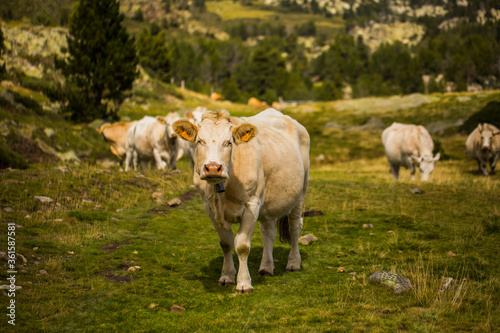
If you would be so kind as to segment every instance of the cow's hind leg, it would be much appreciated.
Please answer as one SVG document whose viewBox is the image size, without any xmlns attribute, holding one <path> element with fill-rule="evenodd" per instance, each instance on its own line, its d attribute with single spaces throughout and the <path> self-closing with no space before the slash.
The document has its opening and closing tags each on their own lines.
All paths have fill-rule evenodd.
<svg viewBox="0 0 500 333">
<path fill-rule="evenodd" d="M 396 164 L 390 163 L 390 171 L 394 178 L 394 180 L 398 180 L 399 176 L 400 165 L 398 164 Z"/>
<path fill-rule="evenodd" d="M 302 211 L 303 199 L 300 203 L 295 207 L 288 216 L 291 248 L 286 269 L 292 272 L 301 270 L 301 258 L 299 249 L 298 244 L 298 239 L 302 230 L 303 222 L 302 215 Z"/>
<path fill-rule="evenodd" d="M 263 254 L 258 274 L 262 276 L 273 276 L 274 274 L 273 248 L 276 232 L 276 220 L 273 219 L 265 221 L 261 221 L 260 227 L 263 239 Z"/>
<path fill-rule="evenodd" d="M 493 175 L 495 174 L 495 168 L 500 155 L 500 154 L 495 154 L 495 155 L 490 161 L 490 174 Z"/>
</svg>

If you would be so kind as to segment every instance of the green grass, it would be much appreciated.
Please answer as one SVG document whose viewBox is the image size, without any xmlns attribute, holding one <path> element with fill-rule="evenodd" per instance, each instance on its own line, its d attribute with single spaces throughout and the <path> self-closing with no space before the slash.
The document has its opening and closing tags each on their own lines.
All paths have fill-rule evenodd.
<svg viewBox="0 0 500 333">
<path fill-rule="evenodd" d="M 500 180 L 499 176 L 483 177 L 475 174 L 476 164 L 464 158 L 465 134 L 454 132 L 438 137 L 450 159 L 438 162 L 431 182 L 410 181 L 408 170 L 402 170 L 400 183 L 393 181 L 380 144 L 380 131 L 325 131 L 324 124 L 330 120 L 346 126 L 360 125 L 370 116 L 381 117 L 387 126 L 393 121 L 411 121 L 426 124 L 445 119 L 452 121 L 468 117 L 499 96 L 497 92 L 459 104 L 453 95 L 439 95 L 440 102 L 408 110 L 371 111 L 369 115 L 349 110 L 336 112 L 334 103 L 316 103 L 285 111 L 305 125 L 311 134 L 311 179 L 304 209 L 322 211 L 326 215 L 305 218 L 302 235 L 313 233 L 319 240 L 307 246 L 300 245 L 303 262 L 301 272 L 285 272 L 289 246 L 276 241 L 274 250 L 276 268 L 274 277 L 257 276 L 262 251 L 262 238 L 257 227 L 253 237 L 249 265 L 254 292 L 247 295 L 236 295 L 234 286 L 221 287 L 217 284 L 222 264 L 222 254 L 217 236 L 197 194 L 175 209 L 154 201 L 152 192 L 161 192 L 167 201 L 193 190 L 188 161 L 182 159 L 178 165 L 182 173 L 178 175 L 165 171 L 120 172 L 116 165 L 106 170 L 96 158 L 86 159 L 79 165 L 69 165 L 69 172 L 64 173 L 49 164 L 36 164 L 23 171 L 0 171 L 0 238 L 7 239 L 7 222 L 16 222 L 16 250 L 28 260 L 26 266 L 18 259 L 18 284 L 24 288 L 16 293 L 16 329 L 22 332 L 174 331 L 179 332 L 234 331 L 311 332 L 358 331 L 383 332 L 401 330 L 424 332 L 491 331 L 500 326 L 500 261 L 497 254 L 500 250 Z M 136 119 L 151 112 L 164 113 L 204 105 L 210 108 L 223 107 L 240 116 L 254 115 L 258 110 L 242 105 L 210 102 L 187 92 L 176 107 L 145 96 L 145 104 L 126 103 L 120 114 Z M 108 148 L 84 126 L 72 126 L 62 121 L 40 117 L 39 126 L 50 126 L 62 132 L 71 145 L 80 136 L 90 147 L 95 140 L 91 156 L 101 156 Z M 370 274 L 381 270 L 392 270 L 409 278 L 416 285 L 413 290 L 399 294 L 367 281 Z M 439 292 L 443 277 L 453 277 L 456 281 L 447 291 Z M 7 284 L 6 261 L 0 261 L 0 284 Z M 23 114 L 16 119 L 35 125 L 37 117 Z M 52 197 L 55 202 L 47 204 L 36 202 L 34 196 Z M 184 313 L 169 311 L 173 304 L 185 307 Z M 326 163 L 314 159 L 320 152 L 327 156 Z M 127 272 L 127 266 L 141 266 L 139 272 Z M 2 110 L 3 114 L 14 117 L 13 110 Z M 422 194 L 410 193 L 414 187 L 421 188 Z M 9 297 L 2 296 L 2 312 Z M 374 224 L 372 229 L 364 229 L 362 224 Z M 62 137 L 56 137 L 55 144 L 62 144 Z M 298 109 L 311 109 L 306 112 L 294 112 Z M 3 240 L 0 251 L 6 251 Z M 141 105 L 151 105 L 148 111 Z M 337 272 L 343 266 L 345 273 Z"/>
</svg>

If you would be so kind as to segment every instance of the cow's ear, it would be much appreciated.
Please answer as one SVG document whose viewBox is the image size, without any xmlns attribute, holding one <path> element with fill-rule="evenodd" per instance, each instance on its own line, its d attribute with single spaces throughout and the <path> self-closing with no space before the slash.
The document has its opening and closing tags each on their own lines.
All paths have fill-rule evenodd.
<svg viewBox="0 0 500 333">
<path fill-rule="evenodd" d="M 165 117 L 161 116 L 157 116 L 156 118 L 158 122 L 162 123 L 160 124 L 165 124 L 166 122 L 166 121 Z"/>
<path fill-rule="evenodd" d="M 179 120 L 175 122 L 174 122 L 172 126 L 176 134 L 183 139 L 193 143 L 195 140 L 197 135 L 198 129 L 196 126 L 187 120 Z"/>
<path fill-rule="evenodd" d="M 482 133 L 483 129 L 483 125 L 482 124 L 478 124 L 478 127 L 479 133 Z"/>
<path fill-rule="evenodd" d="M 435 157 L 434 158 L 434 162 L 437 162 L 440 158 L 440 153 L 437 153 Z"/>
<path fill-rule="evenodd" d="M 233 137 L 237 145 L 238 144 L 249 141 L 252 139 L 257 135 L 257 129 L 255 126 L 246 123 L 239 126 L 233 130 Z"/>
<path fill-rule="evenodd" d="M 187 111 L 186 113 L 186 117 L 189 119 L 193 119 L 194 117 L 193 113 L 191 111 Z"/>
<path fill-rule="evenodd" d="M 497 132 L 493 134 L 495 137 L 499 137 L 500 136 L 500 132 Z"/>
</svg>

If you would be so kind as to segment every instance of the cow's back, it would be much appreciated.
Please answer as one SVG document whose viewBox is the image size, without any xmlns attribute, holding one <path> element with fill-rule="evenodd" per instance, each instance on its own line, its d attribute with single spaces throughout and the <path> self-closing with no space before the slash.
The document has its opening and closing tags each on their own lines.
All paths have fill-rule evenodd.
<svg viewBox="0 0 500 333">
<path fill-rule="evenodd" d="M 391 161 L 397 161 L 401 160 L 402 156 L 412 156 L 410 155 L 420 156 L 431 153 L 433 149 L 433 142 L 431 137 L 427 130 L 422 126 L 410 125 L 406 124 L 394 123 L 384 131 L 382 135 L 382 140 L 387 158 Z"/>
<path fill-rule="evenodd" d="M 265 183 L 264 203 L 261 210 L 261 215 L 274 218 L 286 215 L 289 211 L 305 193 L 308 184 L 310 139 L 307 130 L 295 120 L 274 109 L 268 109 L 255 116 L 241 119 L 257 127 L 258 133 L 256 139 L 259 145 L 253 145 L 260 150 Z"/>
<path fill-rule="evenodd" d="M 114 154 L 121 158 L 123 158 L 126 152 L 127 131 L 137 122 L 133 121 L 131 122 L 121 122 L 112 124 L 103 128 L 102 133 L 106 140 L 110 145 L 110 147 L 113 153 Z"/>
</svg>

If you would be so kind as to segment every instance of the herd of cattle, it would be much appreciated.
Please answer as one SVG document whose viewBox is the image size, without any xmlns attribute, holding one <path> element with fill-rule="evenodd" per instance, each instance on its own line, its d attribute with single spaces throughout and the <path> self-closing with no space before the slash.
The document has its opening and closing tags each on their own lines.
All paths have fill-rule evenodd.
<svg viewBox="0 0 500 333">
<path fill-rule="evenodd" d="M 257 221 L 261 222 L 260 227 L 263 239 L 263 252 L 259 274 L 270 276 L 274 275 L 273 247 L 277 226 L 280 240 L 289 242 L 291 247 L 286 268 L 289 272 L 301 269 L 301 258 L 298 245 L 298 239 L 302 229 L 302 209 L 309 181 L 309 158 L 310 138 L 306 128 L 293 119 L 272 108 L 266 110 L 252 117 L 243 118 L 233 117 L 226 111 L 209 111 L 204 108 L 196 108 L 183 119 L 176 113 L 170 113 L 165 117 L 146 117 L 137 121 L 102 125 L 99 130 L 110 145 L 112 151 L 124 164 L 124 169 L 128 171 L 132 164 L 135 170 L 140 166 L 145 169 L 150 162 L 152 167 L 176 169 L 176 161 L 184 155 L 190 159 L 194 184 L 201 196 L 207 213 L 218 234 L 224 258 L 219 285 L 236 284 L 236 289 L 240 294 L 253 291 L 247 262 L 250 251 L 250 241 Z M 382 141 L 392 174 L 397 181 L 401 166 L 408 168 L 414 180 L 415 166 L 419 167 L 421 180 L 428 180 L 440 155 L 432 156 L 434 145 L 431 136 L 423 126 L 394 123 L 382 133 Z M 493 174 L 500 152 L 500 130 L 491 124 L 479 124 L 466 141 L 467 154 L 478 161 L 479 172 L 485 175 Z M 235 247 L 239 262 L 237 280 L 232 254 Z M 240 224 L 235 237 L 230 225 Z M 486 163 L 490 163 L 490 173 L 487 169 Z"/>
</svg>

